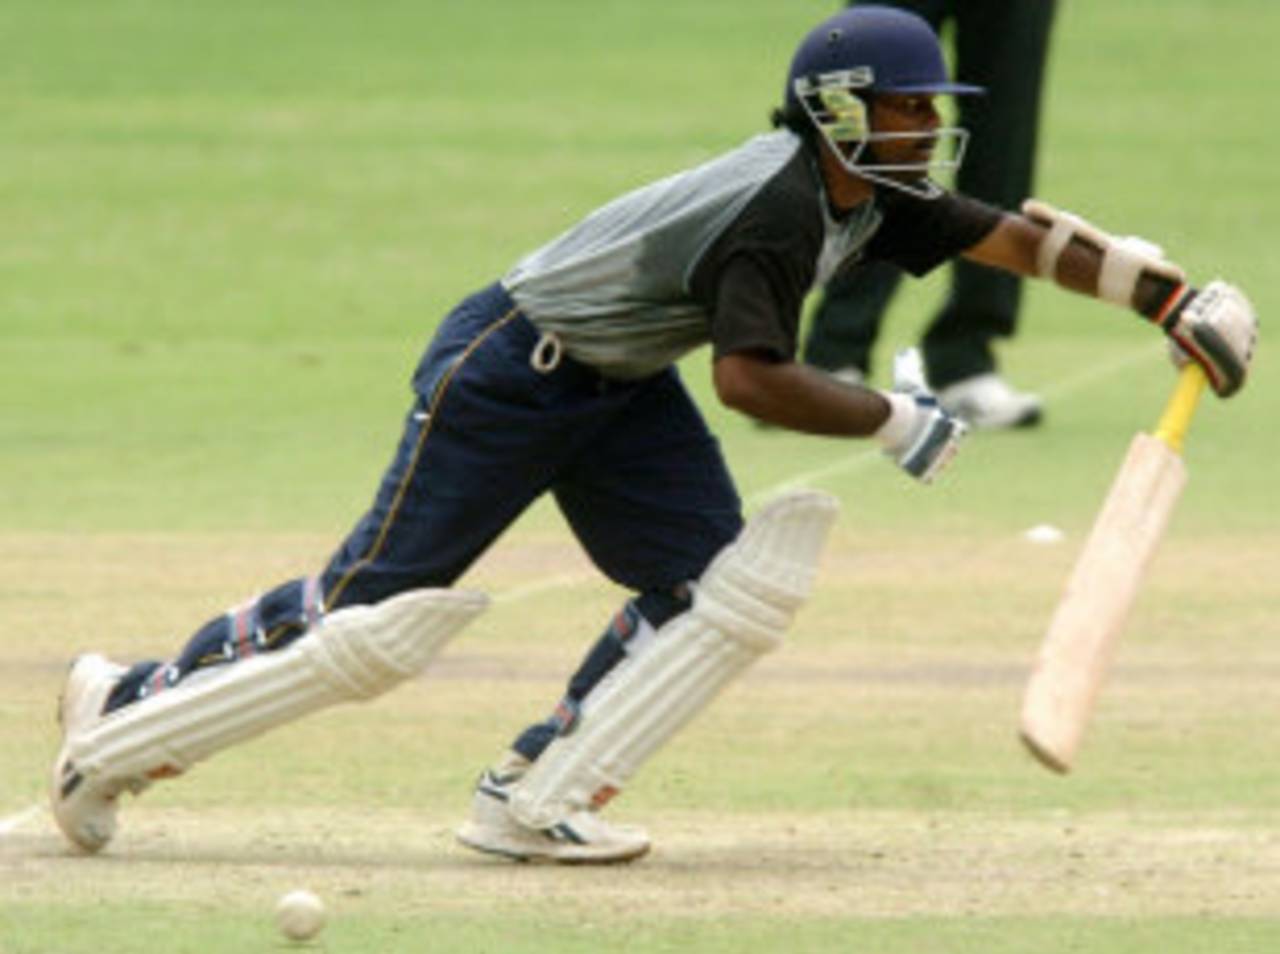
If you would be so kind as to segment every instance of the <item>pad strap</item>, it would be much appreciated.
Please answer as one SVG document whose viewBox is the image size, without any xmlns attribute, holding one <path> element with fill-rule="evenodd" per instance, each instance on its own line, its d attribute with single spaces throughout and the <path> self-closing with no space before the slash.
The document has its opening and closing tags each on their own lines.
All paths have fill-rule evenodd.
<svg viewBox="0 0 1280 954">
<path fill-rule="evenodd" d="M 1037 272 L 1040 277 L 1055 279 L 1058 260 L 1076 232 L 1076 226 L 1080 221 L 1077 217 L 1067 214 L 1062 214 L 1052 222 L 1048 232 L 1042 239 L 1037 254 Z"/>
</svg>

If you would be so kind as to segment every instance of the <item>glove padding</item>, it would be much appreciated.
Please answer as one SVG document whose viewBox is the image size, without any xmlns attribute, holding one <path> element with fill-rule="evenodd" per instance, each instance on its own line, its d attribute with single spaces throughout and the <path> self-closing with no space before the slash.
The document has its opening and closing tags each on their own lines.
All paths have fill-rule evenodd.
<svg viewBox="0 0 1280 954">
<path fill-rule="evenodd" d="M 1256 345 L 1258 330 L 1258 321 L 1252 305 L 1238 288 L 1222 280 L 1215 280 L 1198 292 L 1187 287 L 1173 297 L 1172 304 L 1156 319 L 1174 344 L 1175 361 L 1191 359 L 1203 368 L 1214 391 L 1221 397 L 1229 397 L 1237 392 L 1244 384 Z"/>
<path fill-rule="evenodd" d="M 891 405 L 890 417 L 876 434 L 883 444 L 885 452 L 901 468 L 921 482 L 929 483 L 948 465 L 959 449 L 959 443 L 967 432 L 966 425 L 943 410 L 924 382 L 918 352 L 913 348 L 898 354 L 895 361 L 894 388 L 893 392 L 881 392 Z"/>
</svg>

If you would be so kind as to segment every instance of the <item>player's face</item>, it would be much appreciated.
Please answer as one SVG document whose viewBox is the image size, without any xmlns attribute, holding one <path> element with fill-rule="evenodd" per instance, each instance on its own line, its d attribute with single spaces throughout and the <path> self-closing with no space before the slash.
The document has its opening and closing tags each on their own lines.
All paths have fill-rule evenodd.
<svg viewBox="0 0 1280 954">
<path fill-rule="evenodd" d="M 928 94 L 882 94 L 874 97 L 870 111 L 870 127 L 873 133 L 902 138 L 878 138 L 869 143 L 868 150 L 876 163 L 888 166 L 906 166 L 925 167 L 931 159 L 938 140 L 933 134 L 941 124 L 941 118 L 935 106 L 934 97 Z M 902 170 L 889 174 L 899 179 L 914 180 L 922 178 L 925 172 L 918 170 Z"/>
</svg>

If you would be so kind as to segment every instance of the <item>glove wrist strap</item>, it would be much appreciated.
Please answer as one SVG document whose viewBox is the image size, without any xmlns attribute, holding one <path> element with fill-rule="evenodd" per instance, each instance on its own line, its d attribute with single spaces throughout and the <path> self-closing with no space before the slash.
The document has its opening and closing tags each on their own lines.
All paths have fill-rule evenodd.
<svg viewBox="0 0 1280 954">
<path fill-rule="evenodd" d="M 877 392 L 889 403 L 890 409 L 889 414 L 884 423 L 872 435 L 886 448 L 900 447 L 908 438 L 914 428 L 918 412 L 916 400 L 909 395 L 900 392 L 881 391 Z"/>
<path fill-rule="evenodd" d="M 1182 312 L 1196 295 L 1198 290 L 1188 285 L 1182 284 L 1174 288 L 1161 304 L 1154 314 L 1149 316 L 1151 321 L 1161 327 L 1166 333 L 1170 333 L 1177 323 Z"/>
</svg>

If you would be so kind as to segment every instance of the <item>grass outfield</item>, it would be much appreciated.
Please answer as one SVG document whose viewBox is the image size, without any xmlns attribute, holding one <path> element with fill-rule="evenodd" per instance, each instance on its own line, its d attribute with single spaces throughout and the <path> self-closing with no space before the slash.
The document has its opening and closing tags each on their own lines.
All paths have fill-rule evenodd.
<svg viewBox="0 0 1280 954">
<path fill-rule="evenodd" d="M 599 871 L 494 865 L 451 845 L 473 775 L 513 732 L 555 700 L 564 675 L 622 595 L 592 575 L 553 508 L 537 506 L 469 576 L 499 599 L 421 680 L 374 704 L 328 712 L 228 753 L 126 805 L 119 840 L 99 859 L 70 856 L 39 804 L 57 739 L 51 711 L 67 658 L 86 647 L 125 657 L 167 653 L 194 624 L 267 584 L 313 567 L 362 510 L 393 447 L 416 354 L 448 305 L 605 198 L 726 149 L 762 126 L 794 42 L 832 3 L 699 0 L 681 4 L 250 1 L 176 5 L 149 0 L 10 0 L 0 8 L 0 34 L 13 38 L 0 67 L 0 623 L 0 954 L 251 951 L 280 947 L 268 914 L 277 895 L 303 884 L 325 896 L 332 922 L 314 948 L 334 952 L 453 950 L 540 951 L 1256 952 L 1280 943 L 1279 670 L 1276 385 L 1265 330 L 1279 296 L 1267 240 L 1277 213 L 1269 158 L 1278 150 L 1261 39 L 1280 32 L 1280 9 L 1256 0 L 1084 0 L 1062 5 L 1050 75 L 1039 192 L 1110 227 L 1159 239 L 1200 280 L 1222 273 L 1248 290 L 1265 323 L 1256 379 L 1231 403 L 1204 402 L 1187 445 L 1191 481 L 1126 635 L 1075 776 L 1049 777 L 1020 752 L 1012 735 L 1022 681 L 1071 559 L 1134 430 L 1151 425 L 1173 380 L 1152 330 L 1108 307 L 1039 286 L 1029 291 L 1025 328 L 1003 353 L 1010 376 L 1048 398 L 1048 425 L 1036 433 L 977 436 L 937 488 L 915 488 L 864 447 L 763 431 L 713 405 L 704 351 L 684 367 L 751 502 L 797 479 L 836 493 L 845 506 L 816 593 L 784 651 L 764 662 L 656 760 L 611 812 L 651 828 L 656 852 L 637 866 Z M 911 340 L 943 287 L 935 276 L 899 298 L 882 351 Z M 1034 546 L 1021 535 L 1038 522 L 1065 529 L 1064 545 Z"/>
</svg>

